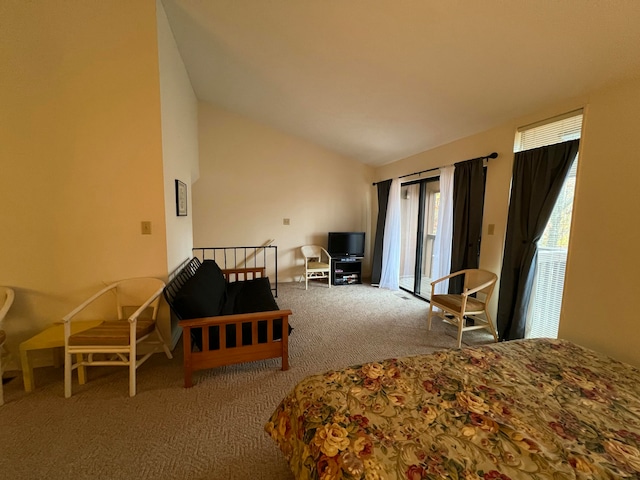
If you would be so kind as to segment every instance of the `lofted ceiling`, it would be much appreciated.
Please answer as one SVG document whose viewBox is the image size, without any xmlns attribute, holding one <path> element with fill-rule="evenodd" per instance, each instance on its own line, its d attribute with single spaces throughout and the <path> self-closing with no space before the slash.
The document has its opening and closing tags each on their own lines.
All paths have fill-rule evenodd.
<svg viewBox="0 0 640 480">
<path fill-rule="evenodd" d="M 181 55 L 198 98 L 371 165 L 382 165 L 488 129 L 515 118 L 624 79 L 640 76 L 640 0 L 162 0 Z"/>
</svg>

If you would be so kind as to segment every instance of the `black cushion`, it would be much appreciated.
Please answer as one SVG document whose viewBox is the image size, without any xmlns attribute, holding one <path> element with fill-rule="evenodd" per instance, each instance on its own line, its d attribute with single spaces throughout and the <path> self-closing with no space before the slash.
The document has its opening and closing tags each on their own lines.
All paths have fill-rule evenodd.
<svg viewBox="0 0 640 480">
<path fill-rule="evenodd" d="M 280 310 L 271 292 L 270 282 L 268 276 L 254 279 L 227 283 L 227 294 L 226 301 L 222 310 L 222 315 L 253 313 L 267 311 Z M 251 345 L 252 341 L 251 323 L 242 323 L 242 345 Z M 267 339 L 267 321 L 258 322 L 258 343 L 266 343 Z M 227 347 L 231 347 L 236 345 L 236 339 L 235 326 L 227 325 Z M 274 337 L 278 339 L 282 337 L 282 332 L 281 321 L 274 321 L 274 332 L 277 331 L 278 336 Z M 280 323 L 277 327 L 275 323 Z"/>
<path fill-rule="evenodd" d="M 220 315 L 226 298 L 226 283 L 223 273 L 215 261 L 205 260 L 190 279 L 186 281 L 174 298 L 172 307 L 177 316 L 182 320 L 216 316 Z M 191 328 L 191 335 L 192 345 L 201 350 L 202 346 L 202 330 L 198 328 Z"/>
<path fill-rule="evenodd" d="M 194 275 L 185 283 L 175 297 L 173 303 L 173 307 L 176 314 L 181 319 L 189 319 L 216 316 L 220 314 L 226 298 L 226 283 L 222 271 L 214 261 L 206 259 L 196 271 Z"/>
<path fill-rule="evenodd" d="M 227 292 L 226 300 L 222 310 L 222 315 L 252 313 L 258 312 L 280 310 L 271 292 L 270 282 L 268 277 L 264 277 L 243 281 L 231 282 L 227 284 L 226 292 Z"/>
<path fill-rule="evenodd" d="M 273 296 L 268 277 L 227 283 L 218 265 L 212 260 L 205 260 L 192 276 L 182 287 L 174 298 L 172 307 L 180 319 L 187 319 L 209 317 L 222 315 L 240 314 L 280 310 Z M 220 326 L 212 326 L 203 328 L 209 328 L 209 350 L 216 350 L 220 348 Z M 237 344 L 235 325 L 226 325 L 226 348 L 234 348 Z M 242 345 L 252 345 L 251 323 L 246 322 L 241 325 L 242 339 Z M 191 328 L 192 347 L 202 350 L 202 328 Z M 267 343 L 267 320 L 258 322 L 258 343 Z M 282 319 L 275 319 L 273 335 L 275 340 L 282 339 Z M 289 334 L 293 329 L 289 325 Z"/>
</svg>

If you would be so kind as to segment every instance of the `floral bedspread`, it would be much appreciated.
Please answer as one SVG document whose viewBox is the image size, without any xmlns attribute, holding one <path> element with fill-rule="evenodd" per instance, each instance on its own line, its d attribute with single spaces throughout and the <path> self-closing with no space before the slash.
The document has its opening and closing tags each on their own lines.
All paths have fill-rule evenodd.
<svg viewBox="0 0 640 480">
<path fill-rule="evenodd" d="M 382 361 L 311 376 L 300 382 L 275 410 L 265 428 L 284 454 L 297 480 L 378 479 L 589 479 L 640 478 L 640 370 L 566 341 L 539 339 L 498 343 L 492 345 Z"/>
</svg>

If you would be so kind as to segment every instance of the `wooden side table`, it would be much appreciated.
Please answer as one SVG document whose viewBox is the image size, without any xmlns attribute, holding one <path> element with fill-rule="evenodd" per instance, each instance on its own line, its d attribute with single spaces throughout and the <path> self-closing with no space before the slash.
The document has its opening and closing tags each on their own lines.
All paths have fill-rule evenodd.
<svg viewBox="0 0 640 480">
<path fill-rule="evenodd" d="M 56 323 L 40 333 L 21 343 L 19 347 L 23 375 L 24 387 L 26 392 L 31 392 L 35 387 L 33 375 L 33 366 L 29 357 L 28 351 L 44 349 L 54 349 L 54 364 L 59 367 L 59 355 L 55 350 L 64 346 L 64 324 L 60 323 Z M 72 334 L 92 328 L 101 324 L 103 320 L 95 320 L 91 321 L 77 321 L 71 323 L 71 330 Z M 80 383 L 84 383 L 84 378 L 80 378 Z M 79 371 L 79 375 L 84 372 Z"/>
</svg>

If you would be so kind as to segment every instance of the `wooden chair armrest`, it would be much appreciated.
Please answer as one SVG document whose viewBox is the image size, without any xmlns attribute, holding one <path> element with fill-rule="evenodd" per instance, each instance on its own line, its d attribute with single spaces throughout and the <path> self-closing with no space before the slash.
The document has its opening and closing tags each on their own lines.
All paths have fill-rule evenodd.
<svg viewBox="0 0 640 480">
<path fill-rule="evenodd" d="M 158 289 L 153 295 L 148 298 L 146 302 L 137 309 L 128 319 L 129 322 L 132 323 L 136 322 L 139 315 L 147 309 L 162 293 L 164 289 L 164 285 Z"/>
<path fill-rule="evenodd" d="M 445 280 L 450 279 L 457 276 L 462 275 L 467 271 L 463 270 L 461 271 L 455 272 L 448 275 L 432 281 L 431 284 L 432 286 Z"/>
<path fill-rule="evenodd" d="M 457 276 L 465 274 L 466 270 L 462 270 L 462 271 L 455 272 L 448 275 L 444 277 L 442 277 L 431 282 L 431 295 L 433 296 L 435 293 L 435 285 L 445 280 L 450 279 Z"/>
<path fill-rule="evenodd" d="M 473 289 L 469 289 L 465 290 L 462 294 L 464 296 L 468 296 L 473 294 L 484 289 L 496 281 L 493 279 L 489 280 L 489 281 L 482 284 L 478 286 Z"/>
<path fill-rule="evenodd" d="M 6 299 L 4 304 L 0 310 L 0 323 L 7 313 L 9 309 L 12 305 L 15 297 L 15 292 L 11 289 L 6 289 Z"/>
<path fill-rule="evenodd" d="M 73 310 L 65 316 L 63 318 L 63 322 L 66 323 L 70 321 L 73 317 L 83 310 L 93 302 L 97 299 L 117 286 L 116 282 L 105 287 L 101 290 L 86 300 L 80 305 Z"/>
</svg>

